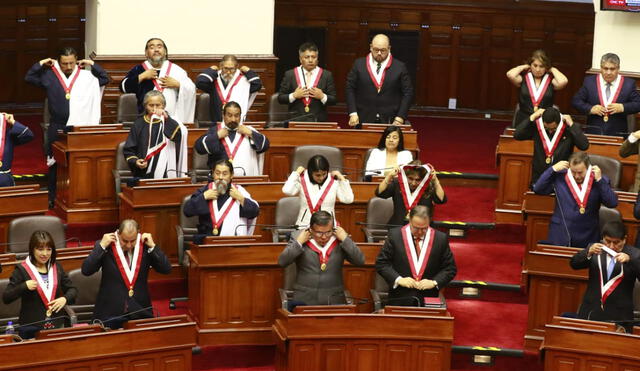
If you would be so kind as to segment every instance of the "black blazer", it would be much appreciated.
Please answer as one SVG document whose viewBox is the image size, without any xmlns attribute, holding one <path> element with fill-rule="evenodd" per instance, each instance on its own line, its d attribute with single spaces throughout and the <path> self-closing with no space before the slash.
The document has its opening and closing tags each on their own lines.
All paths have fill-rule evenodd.
<svg viewBox="0 0 640 371">
<path fill-rule="evenodd" d="M 582 130 L 579 124 L 575 123 L 570 127 L 566 127 L 558 145 L 553 153 L 551 163 L 547 164 L 542 138 L 540 136 L 535 122 L 530 121 L 528 117 L 518 124 L 514 133 L 514 139 L 519 140 L 533 140 L 534 146 L 532 165 L 532 175 L 531 186 L 535 183 L 543 172 L 548 168 L 559 161 L 567 160 L 574 150 L 574 146 L 582 151 L 586 151 L 589 147 L 589 143 L 588 139 Z"/>
<path fill-rule="evenodd" d="M 379 93 L 371 79 L 366 66 L 368 55 L 355 61 L 347 77 L 346 94 L 348 113 L 357 112 L 361 123 L 372 123 L 376 122 L 389 123 L 397 116 L 406 119 L 414 94 L 410 76 L 404 63 L 396 59 L 392 59 L 391 65 L 387 70 L 383 84 Z"/>
<path fill-rule="evenodd" d="M 581 305 L 578 314 L 579 318 L 595 320 L 629 320 L 633 319 L 633 292 L 636 279 L 640 277 L 640 250 L 634 247 L 629 246 L 625 246 L 622 251 L 630 256 L 630 261 L 624 264 L 624 273 L 623 280 L 609 296 L 605 302 L 604 311 L 601 307 L 600 274 L 598 267 L 598 259 L 597 255 L 593 255 L 591 259 L 587 259 L 587 255 L 589 247 L 584 248 L 573 256 L 570 262 L 572 269 L 589 269 L 589 276 L 587 288 Z M 613 278 L 621 272 L 621 263 L 616 263 L 612 276 Z M 603 263 L 602 272 L 606 283 L 606 259 L 602 259 Z"/>
<path fill-rule="evenodd" d="M 409 261 L 405 251 L 404 243 L 401 232 L 401 228 L 393 228 L 389 233 L 388 237 L 378 255 L 376 261 L 376 271 L 383 277 L 390 287 L 389 296 L 389 305 L 417 305 L 416 301 L 413 297 L 418 298 L 422 307 L 423 297 L 433 297 L 438 296 L 438 289 L 424 290 L 410 289 L 399 286 L 393 290 L 394 283 L 397 277 L 412 277 Z M 443 289 L 455 276 L 457 269 L 453 255 L 450 249 L 447 237 L 443 232 L 435 231 L 433 244 L 428 254 L 428 259 L 426 267 L 421 279 L 435 280 L 438 284 L 438 288 Z"/>
<path fill-rule="evenodd" d="M 39 295 L 37 290 L 30 291 L 26 285 L 26 281 L 31 279 L 24 267 L 21 264 L 16 266 L 10 279 L 10 281 L 3 294 L 3 303 L 8 304 L 21 297 L 21 305 L 19 319 L 19 324 L 24 325 L 30 323 L 44 320 L 46 316 L 46 308 Z M 67 304 L 73 304 L 77 295 L 77 290 L 72 283 L 60 264 L 56 262 L 55 267 L 57 271 L 58 284 L 55 299 L 64 296 L 67 300 Z M 63 310 L 53 314 L 52 318 L 62 317 L 67 314 Z M 42 323 L 37 326 L 41 327 Z"/>
<path fill-rule="evenodd" d="M 323 91 L 327 96 L 326 105 L 317 99 L 312 99 L 309 106 L 309 117 L 295 119 L 295 121 L 311 121 L 324 122 L 328 120 L 326 107 L 332 105 L 336 105 L 336 93 L 333 76 L 330 71 L 323 69 L 323 72 L 318 82 L 317 87 Z M 289 94 L 293 93 L 298 85 L 293 69 L 286 71 L 281 83 L 278 94 L 278 100 L 280 104 L 287 104 L 290 118 L 295 118 L 307 114 L 304 109 L 304 104 L 302 99 L 298 99 L 291 103 L 289 101 Z"/>
<path fill-rule="evenodd" d="M 82 264 L 82 273 L 88 277 L 102 268 L 102 276 L 95 306 L 94 318 L 104 321 L 110 318 L 123 315 L 126 307 L 128 313 L 152 306 L 147 283 L 149 270 L 152 266 L 156 271 L 162 274 L 170 273 L 171 265 L 167 257 L 157 245 L 150 254 L 148 250 L 148 246 L 144 245 L 139 274 L 134 286 L 134 297 L 129 297 L 127 288 L 118 268 L 111 246 L 104 249 L 100 246 L 100 241 L 96 241 L 94 248 Z M 131 315 L 131 319 L 152 317 L 152 310 L 147 310 Z"/>
</svg>

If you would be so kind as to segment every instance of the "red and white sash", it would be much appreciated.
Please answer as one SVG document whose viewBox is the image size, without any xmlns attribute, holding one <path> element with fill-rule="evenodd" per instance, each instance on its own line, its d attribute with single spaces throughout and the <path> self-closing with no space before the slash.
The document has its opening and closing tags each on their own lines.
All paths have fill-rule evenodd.
<svg viewBox="0 0 640 371">
<path fill-rule="evenodd" d="M 209 208 L 212 225 L 212 229 L 215 230 L 220 231 L 220 227 L 223 223 L 225 219 L 234 205 L 237 201 L 230 196 L 225 202 L 219 210 L 218 206 L 217 199 L 209 200 Z M 214 189 L 216 183 L 212 182 L 208 185 L 208 190 Z M 218 232 L 214 234 L 219 234 Z M 228 186 L 231 187 L 231 184 Z"/>
<path fill-rule="evenodd" d="M 571 169 L 568 169 L 565 176 L 565 180 L 570 191 L 579 208 L 581 213 L 583 214 L 591 191 L 595 176 L 593 175 L 592 166 L 590 165 L 587 170 L 585 177 L 581 185 L 578 185 L 572 175 Z"/>
<path fill-rule="evenodd" d="M 603 307 L 605 303 L 610 294 L 614 291 L 621 282 L 624 276 L 624 268 L 623 264 L 620 264 L 621 271 L 617 276 L 613 277 L 604 284 L 604 275 L 608 272 L 603 272 L 602 268 L 603 262 L 606 266 L 606 257 L 603 257 L 603 254 L 598 254 L 598 265 L 600 276 L 601 302 Z M 615 253 L 613 256 L 610 252 L 606 252 L 611 256 L 611 259 L 615 259 Z M 604 258 L 604 262 L 602 261 Z M 608 250 L 613 251 L 609 249 Z"/>
<path fill-rule="evenodd" d="M 532 73 L 530 72 L 525 75 L 525 80 L 530 96 L 530 97 L 534 110 L 538 108 L 542 100 L 544 95 L 552 80 L 552 79 L 548 73 L 545 73 L 539 86 L 536 87 L 534 78 Z"/>
<path fill-rule="evenodd" d="M 402 227 L 401 232 L 407 257 L 409 262 L 413 278 L 417 281 L 421 280 L 427 264 L 428 259 L 427 257 L 431 250 L 435 236 L 435 231 L 433 228 L 429 227 L 422 241 L 420 256 L 418 256 L 416 251 L 413 237 L 410 228 L 409 224 Z"/>
<path fill-rule="evenodd" d="M 606 108 L 610 104 L 616 101 L 619 95 L 623 85 L 624 81 L 624 76 L 619 75 L 616 89 L 610 96 L 608 100 L 606 98 L 606 83 L 601 76 L 597 76 L 596 80 L 599 99 L 601 105 Z M 612 88 L 615 86 L 615 80 L 612 84 Z"/>
<path fill-rule="evenodd" d="M 162 77 L 169 76 L 170 74 L 171 68 L 173 64 L 170 62 L 168 60 L 166 72 L 163 73 L 162 68 L 160 71 L 157 79 L 152 79 L 152 81 L 155 87 L 155 89 L 161 92 L 165 89 L 159 84 L 158 79 Z M 146 61 L 142 63 L 142 67 L 146 70 L 144 71 L 151 69 L 156 69 L 148 62 L 150 61 Z"/>
<path fill-rule="evenodd" d="M 148 140 L 147 153 L 145 157 L 145 161 L 149 161 L 166 147 L 168 140 L 164 134 L 164 117 L 153 114 L 150 118 Z M 152 137 L 152 131 L 154 118 L 160 121 L 160 127 L 157 135 L 163 139 L 157 144 L 153 146 L 151 145 Z M 150 171 L 151 167 L 150 165 L 148 171 Z"/>
<path fill-rule="evenodd" d="M 113 255 L 126 287 L 129 291 L 129 296 L 133 296 L 133 291 L 139 272 L 143 253 L 142 248 L 141 234 L 138 232 L 134 247 L 133 256 L 130 267 L 121 247 L 118 235 L 116 235 L 116 241 L 113 243 L 112 248 Z"/>
<path fill-rule="evenodd" d="M 57 61 L 53 63 L 52 70 L 56 76 L 60 84 L 65 92 L 66 98 L 68 101 L 70 99 L 70 95 L 74 84 L 79 75 L 81 70 L 76 66 L 69 77 L 66 77 L 61 70 L 59 65 Z"/>
<path fill-rule="evenodd" d="M 308 208 L 311 214 L 312 214 L 319 210 L 322 204 L 328 193 L 331 189 L 335 181 L 334 177 L 330 174 L 329 174 L 320 188 L 319 191 L 314 194 L 309 190 L 309 186 L 312 185 L 308 169 L 307 171 L 306 169 L 300 179 L 301 186 L 307 203 Z"/>
<path fill-rule="evenodd" d="M 222 80 L 221 75 L 222 74 L 218 73 L 218 78 L 214 82 L 216 90 L 223 106 L 230 101 L 233 90 L 240 81 L 244 76 L 238 68 L 236 70 L 229 84 L 225 88 Z"/>
<path fill-rule="evenodd" d="M 552 157 L 554 152 L 558 145 L 566 127 L 562 118 L 562 114 L 560 114 L 561 119 L 552 138 L 550 139 L 545 128 L 541 117 L 536 120 L 536 124 L 543 146 L 546 156 L 549 160 Z"/>
<path fill-rule="evenodd" d="M 23 266 L 31 279 L 37 282 L 37 291 L 46 309 L 49 307 L 49 303 L 55 299 L 55 297 L 58 285 L 57 268 L 55 264 L 49 264 L 48 271 L 48 284 L 45 283 L 35 265 L 30 261 L 30 257 L 27 257 L 22 263 Z"/>
<path fill-rule="evenodd" d="M 334 235 L 329 240 L 324 246 L 320 246 L 314 239 L 310 239 L 306 244 L 309 248 L 318 254 L 319 261 L 321 268 L 324 266 L 325 270 L 330 256 L 335 247 L 338 245 L 339 241 Z"/>
<path fill-rule="evenodd" d="M 376 88 L 379 93 L 385 80 L 387 70 L 391 67 L 392 63 L 392 56 L 393 55 L 389 54 L 389 58 L 387 63 L 385 67 L 377 74 L 373 71 L 371 65 L 370 60 L 374 60 L 371 54 L 369 54 L 365 63 L 370 77 L 372 82 Z"/>
<path fill-rule="evenodd" d="M 306 80 L 304 76 L 304 70 L 302 66 L 294 69 L 294 75 L 296 79 L 297 85 L 301 87 L 311 88 L 315 88 L 318 84 L 321 77 L 323 73 L 323 69 L 319 67 L 315 67 L 318 69 L 316 76 L 315 81 L 311 82 Z M 302 100 L 306 108 L 310 105 L 312 98 L 310 97 L 303 97 Z"/>
<path fill-rule="evenodd" d="M 7 121 L 6 116 L 7 115 L 1 114 L 0 115 L 0 169 L 3 165 L 2 161 L 3 157 L 6 138 Z"/>
<path fill-rule="evenodd" d="M 236 134 L 233 141 L 230 140 L 228 135 L 221 140 L 226 152 L 229 159 L 232 163 L 236 155 L 245 137 L 245 136 L 236 131 Z M 223 129 L 223 123 L 218 123 L 218 130 Z"/>
<path fill-rule="evenodd" d="M 420 199 L 426 190 L 434 174 L 433 167 L 429 164 L 424 165 L 402 165 L 398 174 L 398 179 L 400 187 L 400 191 L 403 198 L 404 205 L 407 211 L 408 212 L 417 205 Z M 410 169 L 419 168 L 422 167 L 428 171 L 425 176 L 413 193 L 411 192 L 405 171 L 405 169 Z"/>
</svg>

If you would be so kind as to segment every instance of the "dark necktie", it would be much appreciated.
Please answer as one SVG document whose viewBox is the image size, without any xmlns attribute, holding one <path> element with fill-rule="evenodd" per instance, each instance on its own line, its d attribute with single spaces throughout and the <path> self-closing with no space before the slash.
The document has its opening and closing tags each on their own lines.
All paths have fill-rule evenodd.
<svg viewBox="0 0 640 371">
<path fill-rule="evenodd" d="M 605 93 L 606 97 L 607 102 L 610 98 L 611 94 L 611 83 L 607 83 L 607 84 Z"/>
<path fill-rule="evenodd" d="M 379 61 L 377 64 L 376 70 L 376 74 L 379 74 L 381 68 L 381 64 Z"/>
<path fill-rule="evenodd" d="M 611 257 L 610 256 L 610 260 L 607 271 L 607 278 L 608 280 L 611 278 L 613 271 L 615 267 L 616 262 L 615 258 Z"/>
</svg>

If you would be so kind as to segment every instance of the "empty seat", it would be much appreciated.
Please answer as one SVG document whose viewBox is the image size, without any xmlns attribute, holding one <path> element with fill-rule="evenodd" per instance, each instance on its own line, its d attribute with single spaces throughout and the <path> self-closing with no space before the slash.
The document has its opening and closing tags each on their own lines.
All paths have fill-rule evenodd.
<svg viewBox="0 0 640 371">
<path fill-rule="evenodd" d="M 589 154 L 589 158 L 592 165 L 597 165 L 601 170 L 603 175 L 606 175 L 610 180 L 612 189 L 619 189 L 619 185 L 621 177 L 622 166 L 620 161 L 616 159 L 610 157 L 594 154 Z"/>
<path fill-rule="evenodd" d="M 133 93 L 126 93 L 122 94 L 118 97 L 117 116 L 117 123 L 121 123 L 125 127 L 131 127 L 138 116 L 139 116 L 137 104 L 137 96 Z"/>
<path fill-rule="evenodd" d="M 362 228 L 368 243 L 378 242 L 386 239 L 389 227 L 386 226 L 393 213 L 393 202 L 392 198 L 385 199 L 377 197 L 373 197 L 368 201 L 367 208 L 366 226 Z"/>
<path fill-rule="evenodd" d="M 298 196 L 291 197 L 284 197 L 278 200 L 276 204 L 275 215 L 275 224 L 279 226 L 284 226 L 293 225 L 296 223 L 299 210 L 299 205 L 300 201 Z M 278 242 L 286 240 L 287 234 L 293 232 L 295 228 L 274 228 L 272 231 L 273 242 Z"/>
<path fill-rule="evenodd" d="M 196 99 L 195 113 L 194 122 L 197 127 L 209 127 L 213 125 L 210 109 L 211 101 L 209 93 L 201 93 Z"/>
<path fill-rule="evenodd" d="M 342 156 L 342 152 L 339 148 L 321 145 L 305 145 L 296 147 L 293 153 L 293 157 L 291 165 L 291 171 L 295 171 L 300 166 L 306 167 L 309 159 L 315 155 L 323 155 L 329 162 L 331 170 L 337 170 L 342 172 L 342 167 L 343 161 Z"/>
<path fill-rule="evenodd" d="M 30 238 L 33 233 L 38 230 L 43 230 L 50 233 L 57 249 L 66 247 L 65 227 L 61 219 L 54 216 L 38 215 L 36 216 L 27 216 L 14 219 L 10 222 L 8 232 L 8 252 L 14 253 L 18 254 L 18 258 L 22 258 L 28 255 Z"/>
</svg>

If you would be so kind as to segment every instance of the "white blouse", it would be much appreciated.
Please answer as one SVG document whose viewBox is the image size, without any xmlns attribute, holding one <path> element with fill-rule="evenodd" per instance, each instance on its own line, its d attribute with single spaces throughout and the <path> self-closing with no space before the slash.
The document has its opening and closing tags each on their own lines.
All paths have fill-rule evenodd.
<svg viewBox="0 0 640 371">
<path fill-rule="evenodd" d="M 382 170 L 387 167 L 386 162 L 386 149 L 382 150 L 374 148 L 369 157 L 366 166 L 366 170 L 365 175 L 383 175 L 386 170 Z M 408 164 L 409 162 L 413 161 L 413 157 L 411 152 L 407 150 L 404 150 L 397 153 L 397 162 L 394 166 L 399 166 Z"/>
</svg>

